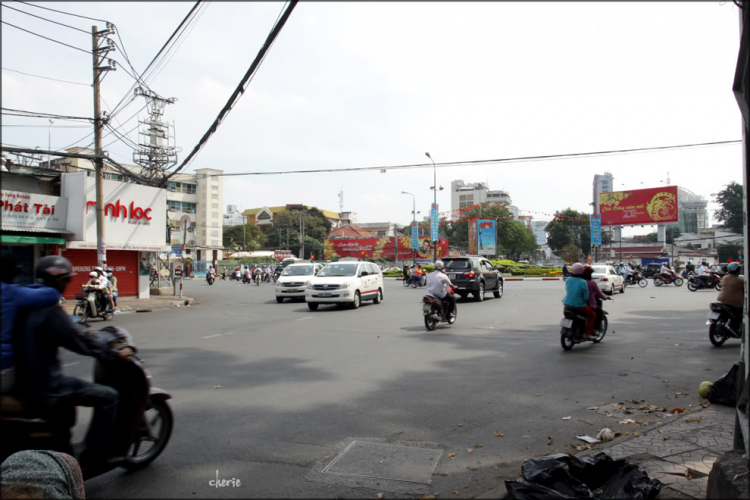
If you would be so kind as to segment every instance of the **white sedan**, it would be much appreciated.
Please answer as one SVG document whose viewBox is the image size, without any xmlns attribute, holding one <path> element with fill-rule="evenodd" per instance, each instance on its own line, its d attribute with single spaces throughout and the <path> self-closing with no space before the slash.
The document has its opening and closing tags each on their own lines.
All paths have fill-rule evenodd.
<svg viewBox="0 0 750 500">
<path fill-rule="evenodd" d="M 624 279 L 616 271 L 613 266 L 605 265 L 592 265 L 593 270 L 592 279 L 596 280 L 601 291 L 610 295 L 619 290 L 621 294 L 624 293 L 625 289 Z"/>
</svg>

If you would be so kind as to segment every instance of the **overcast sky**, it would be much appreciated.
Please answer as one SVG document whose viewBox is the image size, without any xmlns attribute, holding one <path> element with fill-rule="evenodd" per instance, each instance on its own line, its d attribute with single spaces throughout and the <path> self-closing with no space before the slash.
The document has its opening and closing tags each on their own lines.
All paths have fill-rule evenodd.
<svg viewBox="0 0 750 500">
<path fill-rule="evenodd" d="M 732 2 L 507 3 L 300 2 L 244 95 L 189 169 L 211 167 L 228 173 L 426 163 L 425 150 L 438 162 L 474 160 L 660 146 L 741 139 L 741 116 L 731 90 L 739 45 L 739 14 Z M 732 145 L 616 156 L 437 169 L 440 210 L 450 210 L 450 181 L 488 181 L 492 189 L 506 189 L 521 212 L 544 220 L 565 207 L 590 212 L 593 174 L 610 171 L 618 188 L 655 187 L 667 179 L 709 199 L 729 181 L 742 182 L 741 146 Z M 188 153 L 208 128 L 249 67 L 283 6 L 274 2 L 208 2 L 167 65 L 147 84 L 160 95 L 179 98 L 164 114 L 176 123 L 178 144 Z M 433 170 L 414 170 L 236 177 L 225 178 L 224 202 L 246 208 L 301 203 L 339 211 L 338 191 L 344 191 L 344 210 L 356 212 L 360 222 L 409 222 L 413 199 L 400 191 L 414 192 L 420 217 L 429 212 Z M 91 79 L 91 56 L 2 25 L 3 107 L 79 116 L 93 116 L 91 88 L 25 76 L 4 68 L 87 84 Z M 115 22 L 134 67 L 141 72 L 194 4 L 190 3 L 58 2 L 40 5 Z M 3 143 L 48 148 L 48 120 L 3 116 Z M 3 8 L 4 21 L 85 49 L 91 49 L 91 36 Z M 124 97 L 133 81 L 122 69 L 106 76 L 101 89 L 107 109 Z M 51 129 L 51 147 L 57 150 L 86 135 L 90 130 L 58 127 L 76 122 L 56 122 Z M 4 4 L 89 31 L 93 22 L 13 2 Z M 132 151 L 118 141 L 106 148 L 117 161 L 132 163 Z M 145 103 L 139 98 L 116 117 L 123 122 Z M 133 118 L 120 131 L 129 131 L 137 124 Z M 120 51 L 111 56 L 124 66 Z M 37 127 L 11 127 L 7 124 L 42 125 Z"/>
</svg>

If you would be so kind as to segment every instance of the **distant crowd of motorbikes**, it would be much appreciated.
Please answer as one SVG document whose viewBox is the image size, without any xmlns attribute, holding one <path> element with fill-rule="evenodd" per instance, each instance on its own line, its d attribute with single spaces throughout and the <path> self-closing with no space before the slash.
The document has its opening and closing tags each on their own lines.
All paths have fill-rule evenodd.
<svg viewBox="0 0 750 500">
<path fill-rule="evenodd" d="M 254 284 L 258 286 L 262 283 L 275 283 L 281 274 L 281 270 L 280 266 L 263 265 L 258 265 L 251 268 L 250 266 L 238 267 L 230 271 L 225 266 L 222 273 L 218 273 L 210 266 L 206 273 L 206 280 L 209 285 L 213 285 L 216 279 L 236 281 L 246 284 Z"/>
</svg>

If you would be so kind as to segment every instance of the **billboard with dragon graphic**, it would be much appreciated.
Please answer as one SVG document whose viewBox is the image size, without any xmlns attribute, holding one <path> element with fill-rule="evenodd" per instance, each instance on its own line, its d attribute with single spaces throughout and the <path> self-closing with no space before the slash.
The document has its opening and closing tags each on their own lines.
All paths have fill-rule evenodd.
<svg viewBox="0 0 750 500">
<path fill-rule="evenodd" d="M 601 222 L 602 226 L 623 225 L 648 225 L 678 222 L 678 197 L 677 186 L 665 186 L 665 187 L 613 192 L 600 193 L 600 204 Z"/>
</svg>

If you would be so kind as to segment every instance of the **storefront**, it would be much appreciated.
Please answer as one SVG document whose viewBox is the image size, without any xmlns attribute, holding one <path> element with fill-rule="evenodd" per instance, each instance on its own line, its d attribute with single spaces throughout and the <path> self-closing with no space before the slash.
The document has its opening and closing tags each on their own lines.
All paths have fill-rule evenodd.
<svg viewBox="0 0 750 500">
<path fill-rule="evenodd" d="M 12 253 L 23 267 L 17 283 L 24 284 L 34 283 L 34 266 L 39 259 L 47 255 L 57 254 L 59 250 L 65 246 L 71 234 L 66 230 L 67 202 L 65 198 L 40 194 L 6 190 L 2 190 L 0 201 L 0 215 L 2 222 L 0 239 L 2 250 Z"/>
<path fill-rule="evenodd" d="M 169 252 L 170 248 L 166 241 L 166 190 L 111 180 L 104 180 L 105 229 L 105 251 L 104 260 L 117 278 L 119 297 L 136 296 L 143 299 L 149 296 L 150 283 L 149 278 L 151 253 Z M 86 280 L 89 272 L 97 265 L 97 246 L 95 179 L 82 172 L 62 175 L 62 195 L 69 200 L 66 227 L 72 234 L 62 255 L 70 260 L 77 275 L 66 291 L 65 298 L 74 296 Z"/>
</svg>

